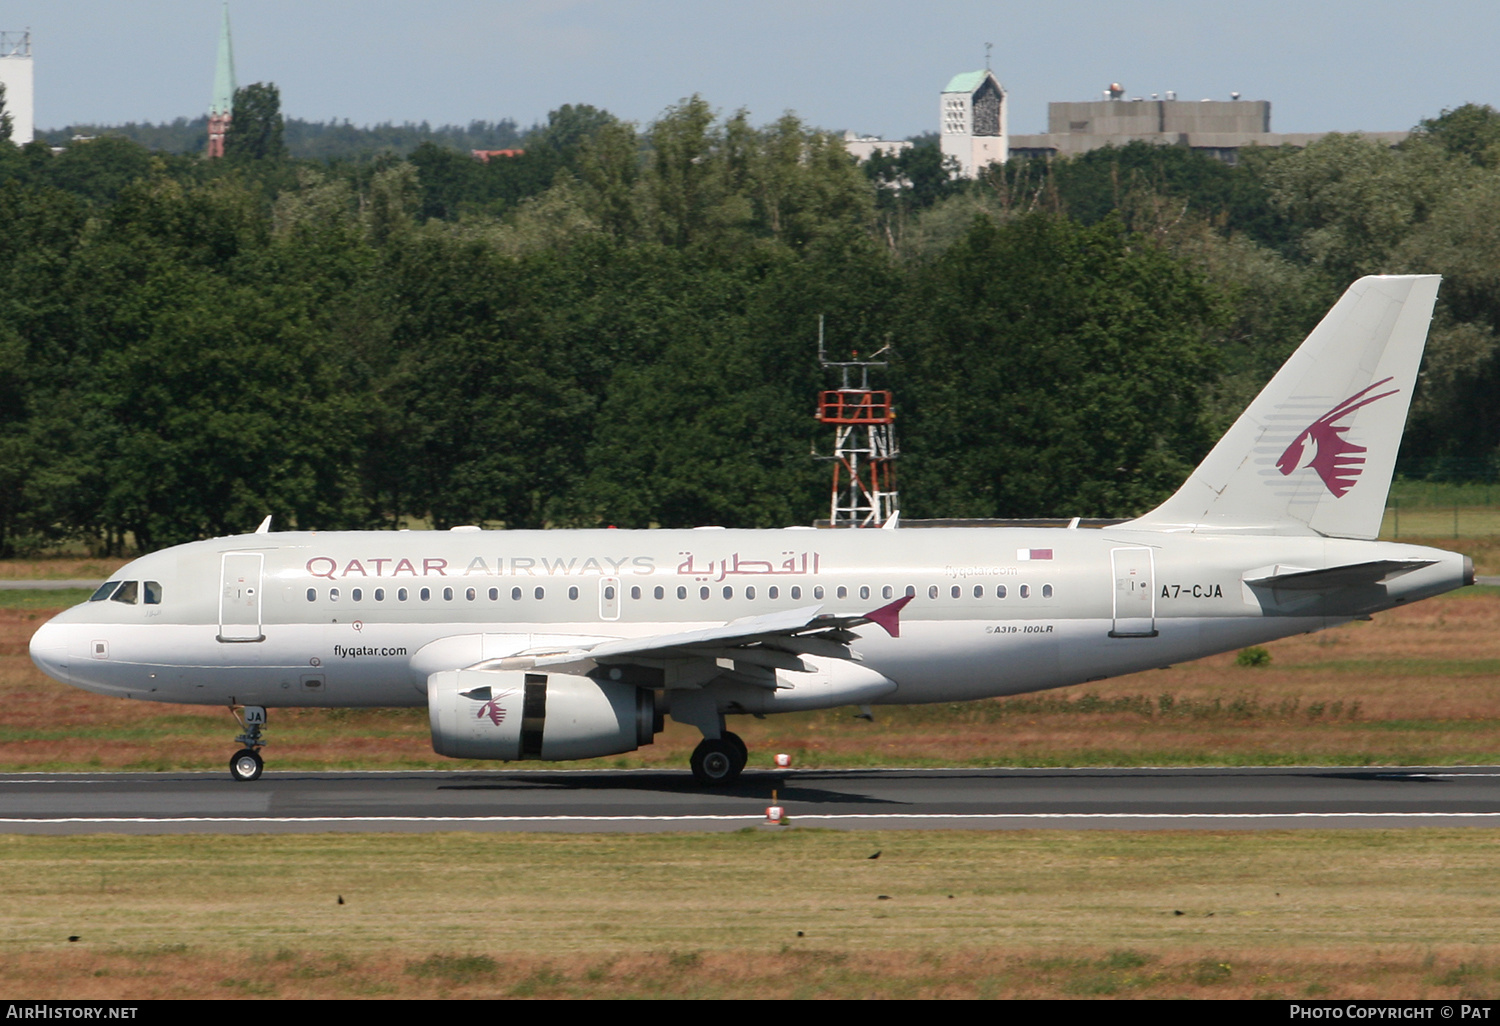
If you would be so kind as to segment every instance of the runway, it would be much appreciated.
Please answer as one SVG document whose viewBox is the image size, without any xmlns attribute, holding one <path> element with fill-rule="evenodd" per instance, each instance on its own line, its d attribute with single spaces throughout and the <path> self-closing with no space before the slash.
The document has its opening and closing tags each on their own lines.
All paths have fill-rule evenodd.
<svg viewBox="0 0 1500 1026">
<path fill-rule="evenodd" d="M 0 774 L 0 833 L 261 833 L 495 831 L 615 832 L 732 830 L 763 825 L 774 788 L 791 826 L 845 829 L 1149 829 L 1402 828 L 1421 826 L 1500 826 L 1500 767 L 1382 768 L 1229 768 L 748 771 L 735 787 L 716 792 L 699 788 L 685 771 L 306 772 L 269 770 L 256 782 L 236 783 L 225 773 Z"/>
</svg>

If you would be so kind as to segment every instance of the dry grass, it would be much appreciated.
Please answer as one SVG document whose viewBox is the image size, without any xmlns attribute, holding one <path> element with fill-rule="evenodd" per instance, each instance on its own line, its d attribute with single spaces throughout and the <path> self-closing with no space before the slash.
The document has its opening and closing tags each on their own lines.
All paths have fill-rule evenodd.
<svg viewBox="0 0 1500 1026">
<path fill-rule="evenodd" d="M 1488 830 L 1121 834 L 1090 832 L 892 832 L 861 834 L 798 830 L 706 835 L 393 835 L 298 837 L 0 837 L 7 872 L 0 888 L 0 991 L 32 998 L 227 996 L 679 996 L 929 996 L 1500 997 L 1500 837 Z"/>
</svg>

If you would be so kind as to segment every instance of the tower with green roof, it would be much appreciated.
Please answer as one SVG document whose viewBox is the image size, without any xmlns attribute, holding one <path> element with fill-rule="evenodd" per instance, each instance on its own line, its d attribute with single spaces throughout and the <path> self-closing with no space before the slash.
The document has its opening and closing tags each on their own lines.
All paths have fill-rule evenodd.
<svg viewBox="0 0 1500 1026">
<path fill-rule="evenodd" d="M 208 115 L 208 137 L 207 158 L 223 157 L 224 152 L 224 139 L 231 120 L 234 95 L 236 88 L 228 7 L 226 1 L 223 7 L 222 24 L 218 47 L 213 93 Z"/>
<path fill-rule="evenodd" d="M 955 75 L 943 90 L 940 102 L 940 144 L 943 155 L 955 157 L 965 177 L 974 178 L 991 163 L 1004 163 L 1008 153 L 1008 105 L 1005 91 L 991 71 L 987 69 Z"/>
</svg>

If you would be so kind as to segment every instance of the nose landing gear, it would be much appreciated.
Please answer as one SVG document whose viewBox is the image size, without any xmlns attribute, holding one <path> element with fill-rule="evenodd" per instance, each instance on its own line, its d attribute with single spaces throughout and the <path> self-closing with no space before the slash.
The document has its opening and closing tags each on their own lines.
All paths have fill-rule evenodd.
<svg viewBox="0 0 1500 1026">
<path fill-rule="evenodd" d="M 265 745 L 261 732 L 268 721 L 265 707 L 246 706 L 241 709 L 232 706 L 231 711 L 245 731 L 234 739 L 244 747 L 233 755 L 229 764 L 230 772 L 233 779 L 240 782 L 253 781 L 260 778 L 265 763 L 258 750 Z"/>
</svg>

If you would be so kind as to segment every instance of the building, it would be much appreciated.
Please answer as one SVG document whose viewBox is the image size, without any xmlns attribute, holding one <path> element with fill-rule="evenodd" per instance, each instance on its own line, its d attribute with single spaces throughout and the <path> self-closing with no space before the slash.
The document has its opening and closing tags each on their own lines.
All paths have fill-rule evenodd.
<svg viewBox="0 0 1500 1026">
<path fill-rule="evenodd" d="M 222 24 L 218 47 L 213 93 L 208 113 L 208 140 L 206 154 L 207 158 L 218 158 L 224 156 L 224 141 L 231 119 L 236 83 L 233 62 L 229 15 L 226 1 L 223 8 Z"/>
<path fill-rule="evenodd" d="M 942 155 L 956 159 L 963 177 L 974 178 L 991 163 L 1004 163 L 1009 153 L 1007 125 L 1008 107 L 1006 92 L 989 69 L 956 75 L 945 87 L 940 98 L 940 144 Z"/>
<path fill-rule="evenodd" d="M 33 141 L 35 128 L 34 115 L 34 76 L 31 48 L 30 31 L 0 33 L 0 83 L 5 89 L 4 105 L 12 120 L 11 141 L 17 145 L 24 145 Z"/>
<path fill-rule="evenodd" d="M 885 140 L 875 136 L 862 136 L 850 131 L 846 131 L 843 139 L 846 150 L 860 162 L 872 158 L 877 151 L 881 151 L 892 157 L 897 156 L 913 145 L 909 140 Z"/>
<path fill-rule="evenodd" d="M 1042 157 L 1079 155 L 1104 146 L 1123 146 L 1133 142 L 1183 146 L 1235 164 L 1241 149 L 1250 146 L 1306 146 L 1328 133 L 1272 133 L 1270 102 L 1241 100 L 1236 92 L 1229 101 L 1200 100 L 1196 102 L 1177 99 L 1176 92 L 1125 99 L 1123 89 L 1115 83 L 1095 102 L 1049 102 L 1047 134 L 1010 136 L 1009 153 L 1014 156 Z M 1395 145 L 1409 136 L 1407 132 L 1362 133 L 1367 138 Z"/>
</svg>

